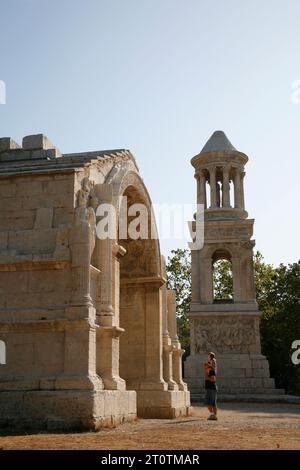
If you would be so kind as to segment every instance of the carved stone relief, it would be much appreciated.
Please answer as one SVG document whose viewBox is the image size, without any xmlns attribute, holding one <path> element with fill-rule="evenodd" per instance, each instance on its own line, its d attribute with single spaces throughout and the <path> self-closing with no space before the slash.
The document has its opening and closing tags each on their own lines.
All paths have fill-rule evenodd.
<svg viewBox="0 0 300 470">
<path fill-rule="evenodd" d="M 195 320 L 194 324 L 195 332 L 195 353 L 206 353 L 210 351 L 213 351 L 221 353 L 245 353 L 250 352 L 250 347 L 256 346 L 256 320 L 247 318 L 244 319 L 240 318 L 236 319 L 228 318 L 220 319 L 222 318 L 214 319 L 207 319 Z"/>
</svg>

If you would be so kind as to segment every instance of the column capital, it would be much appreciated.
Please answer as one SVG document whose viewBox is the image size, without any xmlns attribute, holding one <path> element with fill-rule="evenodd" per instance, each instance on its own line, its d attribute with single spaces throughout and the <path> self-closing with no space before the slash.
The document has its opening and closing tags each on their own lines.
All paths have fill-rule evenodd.
<svg viewBox="0 0 300 470">
<path fill-rule="evenodd" d="M 123 328 L 115 326 L 106 326 L 98 325 L 97 334 L 101 336 L 107 336 L 113 338 L 119 338 L 124 331 L 125 331 Z"/>
<path fill-rule="evenodd" d="M 206 180 L 206 176 L 205 171 L 208 169 L 204 168 L 200 168 L 196 170 L 194 176 L 197 181 L 201 179 L 201 178 L 205 178 Z"/>
<path fill-rule="evenodd" d="M 123 257 L 127 252 L 127 250 L 121 245 L 119 245 L 116 241 L 112 243 L 112 247 L 113 255 L 116 259 L 119 259 Z"/>
<path fill-rule="evenodd" d="M 235 177 L 240 176 L 242 178 L 244 177 L 246 173 L 245 172 L 244 168 L 236 167 L 232 167 L 233 172 L 233 176 Z"/>
<path fill-rule="evenodd" d="M 225 174 L 229 176 L 229 173 L 231 169 L 231 166 L 228 164 L 224 165 L 222 168 L 223 172 L 223 176 Z"/>
<path fill-rule="evenodd" d="M 210 175 L 213 174 L 215 174 L 217 169 L 217 165 L 212 165 L 208 167 L 207 170 L 208 170 Z"/>
</svg>

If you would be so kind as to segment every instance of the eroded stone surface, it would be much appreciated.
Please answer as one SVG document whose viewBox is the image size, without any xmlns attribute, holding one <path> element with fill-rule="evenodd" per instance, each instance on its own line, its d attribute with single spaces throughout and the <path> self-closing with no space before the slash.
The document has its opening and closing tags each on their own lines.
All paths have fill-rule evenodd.
<svg viewBox="0 0 300 470">
<path fill-rule="evenodd" d="M 189 315 L 191 334 L 191 354 L 185 362 L 185 376 L 191 390 L 197 396 L 202 392 L 204 385 L 203 372 L 203 364 L 206 360 L 208 352 L 212 351 L 216 353 L 218 361 L 218 382 L 220 392 L 224 394 L 253 394 L 276 393 L 274 380 L 270 378 L 268 361 L 261 353 L 259 325 L 260 314 L 256 301 L 253 266 L 253 248 L 256 242 L 252 239 L 254 219 L 248 219 L 245 211 L 243 181 L 245 173 L 244 166 L 248 160 L 247 156 L 233 147 L 223 132 L 217 131 L 212 136 L 199 154 L 191 160 L 197 182 L 197 203 L 204 205 L 204 244 L 202 248 L 192 251 L 192 299 Z M 233 281 L 233 300 L 214 301 L 213 280 L 213 263 L 221 258 L 231 262 Z"/>
<path fill-rule="evenodd" d="M 1 426 L 52 429 L 97 429 L 102 426 L 110 426 L 142 416 L 172 418 L 189 412 L 189 393 L 182 379 L 181 364 L 182 350 L 176 334 L 175 297 L 166 289 L 164 266 L 161 258 L 158 240 L 100 240 L 96 235 L 96 209 L 101 202 L 114 204 L 118 214 L 120 196 L 126 195 L 131 203 L 142 202 L 150 209 L 151 202 L 133 157 L 128 150 L 103 151 L 64 155 L 42 134 L 23 138 L 23 148 L 19 148 L 9 140 L 0 141 L 0 339 L 6 344 L 6 364 L 0 364 L 0 422 Z"/>
</svg>

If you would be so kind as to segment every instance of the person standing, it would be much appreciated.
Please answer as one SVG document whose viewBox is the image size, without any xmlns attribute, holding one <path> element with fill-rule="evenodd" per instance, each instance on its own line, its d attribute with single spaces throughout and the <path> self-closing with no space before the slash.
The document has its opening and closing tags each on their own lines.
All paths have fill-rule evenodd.
<svg viewBox="0 0 300 470">
<path fill-rule="evenodd" d="M 217 364 L 214 352 L 210 352 L 208 355 L 208 361 L 204 363 L 205 379 L 205 404 L 208 408 L 210 415 L 207 419 L 210 420 L 217 420 L 217 384 L 216 382 Z"/>
</svg>

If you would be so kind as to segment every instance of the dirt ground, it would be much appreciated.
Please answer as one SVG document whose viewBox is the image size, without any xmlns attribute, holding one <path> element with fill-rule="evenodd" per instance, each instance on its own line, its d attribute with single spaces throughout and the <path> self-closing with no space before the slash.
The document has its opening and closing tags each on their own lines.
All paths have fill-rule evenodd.
<svg viewBox="0 0 300 470">
<path fill-rule="evenodd" d="M 135 423 L 125 424 L 115 429 L 108 429 L 95 433 L 61 434 L 40 434 L 15 436 L 9 435 L 0 437 L 0 449 L 4 450 L 27 449 L 73 449 L 86 450 L 99 449 L 103 450 L 130 449 L 161 450 L 188 449 L 192 450 L 203 449 L 300 449 L 300 405 L 268 404 L 227 404 L 220 404 L 219 421 L 207 421 L 207 410 L 203 407 L 194 407 L 192 416 L 174 420 L 139 420 Z"/>
</svg>

